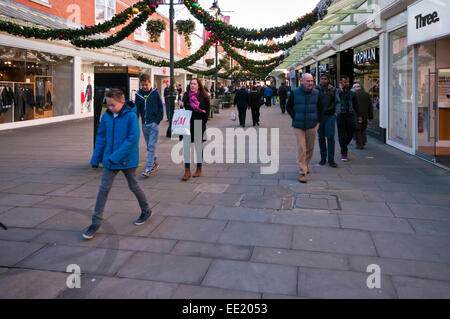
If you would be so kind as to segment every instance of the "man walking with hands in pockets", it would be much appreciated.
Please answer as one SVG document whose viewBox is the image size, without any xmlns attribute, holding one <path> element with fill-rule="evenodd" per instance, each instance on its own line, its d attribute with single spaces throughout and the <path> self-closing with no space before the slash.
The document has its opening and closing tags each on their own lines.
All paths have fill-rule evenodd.
<svg viewBox="0 0 450 319">
<path fill-rule="evenodd" d="M 319 123 L 319 91 L 314 88 L 314 79 L 312 75 L 308 73 L 302 75 L 301 86 L 292 90 L 287 103 L 287 111 L 292 119 L 292 125 L 297 139 L 298 151 L 299 179 L 302 184 L 307 182 L 306 174 L 310 172 L 308 166 L 313 155 L 315 140 Z"/>
</svg>

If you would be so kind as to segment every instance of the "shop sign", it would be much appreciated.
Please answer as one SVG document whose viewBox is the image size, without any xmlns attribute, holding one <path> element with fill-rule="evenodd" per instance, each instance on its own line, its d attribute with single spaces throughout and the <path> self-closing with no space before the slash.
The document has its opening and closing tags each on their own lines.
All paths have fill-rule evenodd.
<svg viewBox="0 0 450 319">
<path fill-rule="evenodd" d="M 328 68 L 328 64 L 323 64 L 319 65 L 319 72 L 321 72 L 319 73 L 326 72 Z"/>
<path fill-rule="evenodd" d="M 438 38 L 450 34 L 450 7 L 447 1 L 423 0 L 408 7 L 407 44 L 411 45 Z"/>
<path fill-rule="evenodd" d="M 375 48 L 370 48 L 355 54 L 354 55 L 354 63 L 357 64 L 362 64 L 367 62 L 376 61 L 378 57 L 378 48 L 374 47 Z"/>
</svg>

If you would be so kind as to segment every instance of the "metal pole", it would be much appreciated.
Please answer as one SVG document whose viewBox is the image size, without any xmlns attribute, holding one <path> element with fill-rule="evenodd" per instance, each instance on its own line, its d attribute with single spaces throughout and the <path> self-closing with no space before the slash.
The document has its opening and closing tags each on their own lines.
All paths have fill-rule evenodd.
<svg viewBox="0 0 450 319">
<path fill-rule="evenodd" d="M 218 96 L 218 69 L 217 71 L 218 63 L 218 42 L 216 42 L 215 49 L 215 65 L 216 69 L 215 76 L 215 92 L 216 90 L 215 97 L 217 100 Z M 216 11 L 216 19 L 217 21 L 219 11 Z"/>
<path fill-rule="evenodd" d="M 174 23 L 174 1 L 170 0 L 170 11 L 169 15 L 170 25 L 170 92 L 169 96 L 170 110 L 170 117 L 169 126 L 166 135 L 167 137 L 171 137 L 171 125 L 174 111 L 175 107 L 175 101 L 174 86 L 175 82 L 174 75 Z"/>
</svg>

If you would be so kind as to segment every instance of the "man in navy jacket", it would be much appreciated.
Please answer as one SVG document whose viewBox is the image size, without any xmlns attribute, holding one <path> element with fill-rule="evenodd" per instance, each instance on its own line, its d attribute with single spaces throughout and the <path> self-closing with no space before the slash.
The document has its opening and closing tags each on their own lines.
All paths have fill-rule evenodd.
<svg viewBox="0 0 450 319">
<path fill-rule="evenodd" d="M 155 154 L 156 144 L 158 139 L 159 131 L 158 127 L 164 115 L 163 103 L 160 95 L 157 89 L 151 88 L 150 76 L 147 74 L 140 75 L 140 81 L 141 89 L 136 94 L 135 103 L 137 108 L 138 114 L 142 119 L 142 129 L 146 142 L 148 153 L 145 170 L 141 173 L 144 177 L 148 177 L 158 169 L 159 165 L 156 160 Z"/>
<path fill-rule="evenodd" d="M 316 135 L 318 127 L 319 127 L 320 101 L 319 91 L 314 88 L 314 79 L 312 75 L 306 72 L 302 77 L 302 83 L 300 87 L 292 90 L 287 103 L 287 111 L 292 119 L 292 125 L 297 139 L 298 149 L 299 181 L 302 183 L 308 182 L 306 176 L 309 172 L 308 164 L 309 164 L 313 155 Z"/>
</svg>

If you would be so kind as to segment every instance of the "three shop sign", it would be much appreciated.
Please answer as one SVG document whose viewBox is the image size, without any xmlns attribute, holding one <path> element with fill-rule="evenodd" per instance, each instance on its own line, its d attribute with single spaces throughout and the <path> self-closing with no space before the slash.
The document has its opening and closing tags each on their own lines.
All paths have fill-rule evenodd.
<svg viewBox="0 0 450 319">
<path fill-rule="evenodd" d="M 448 5 L 448 1 L 422 0 L 408 7 L 408 15 L 407 38 L 408 45 L 411 45 L 442 37 L 446 35 L 450 34 L 450 6 Z"/>
</svg>

